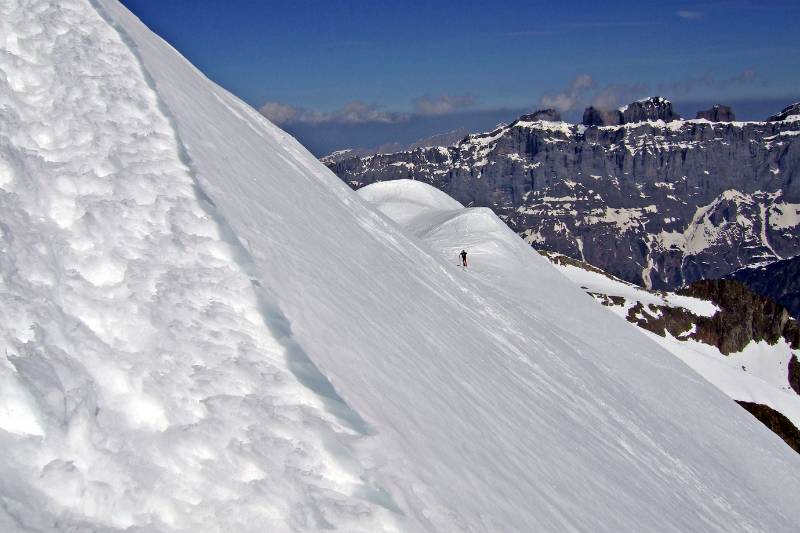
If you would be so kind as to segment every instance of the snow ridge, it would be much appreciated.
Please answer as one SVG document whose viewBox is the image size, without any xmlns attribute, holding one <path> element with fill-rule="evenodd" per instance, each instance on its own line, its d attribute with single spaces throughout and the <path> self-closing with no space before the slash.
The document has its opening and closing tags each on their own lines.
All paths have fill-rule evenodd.
<svg viewBox="0 0 800 533">
<path fill-rule="evenodd" d="M 359 190 L 359 194 L 416 236 L 436 254 L 448 260 L 455 259 L 462 243 L 469 253 L 470 265 L 463 275 L 475 285 L 474 292 L 485 295 L 481 303 L 488 314 L 504 314 L 503 310 L 513 307 L 512 301 L 525 303 L 515 309 L 516 316 L 505 314 L 504 329 L 524 336 L 525 324 L 548 320 L 536 311 L 541 304 L 546 286 L 558 283 L 557 278 L 551 278 L 540 270 L 539 262 L 544 260 L 487 208 L 459 208 L 452 206 L 453 200 L 433 202 L 425 200 L 436 195 L 432 187 L 421 182 L 406 180 L 394 180 L 369 185 Z M 630 452 L 633 459 L 636 455 L 630 447 L 639 438 L 650 439 L 623 421 L 630 415 L 621 404 L 598 396 L 596 400 L 602 408 L 594 414 L 597 421 L 588 439 L 599 439 L 605 425 L 623 424 L 616 428 L 619 445 Z M 787 402 L 794 402 L 793 397 L 770 386 L 760 386 L 759 380 L 744 382 L 739 382 L 750 388 L 743 398 L 775 399 L 782 394 Z M 714 305 L 696 299 L 671 295 L 667 299 L 674 305 L 685 306 L 703 314 L 714 313 Z M 591 326 L 589 322 L 579 320 L 575 323 L 583 329 L 581 339 L 591 339 L 597 348 L 601 338 L 608 338 L 611 345 L 617 341 L 619 332 L 603 334 L 587 331 Z M 694 478 L 693 470 L 675 456 L 670 456 L 678 463 L 684 483 L 700 483 L 702 493 L 715 490 L 706 484 L 707 479 Z M 581 340 L 569 337 L 559 326 L 566 327 L 568 320 L 563 320 L 558 326 L 551 325 L 551 332 L 573 348 L 580 350 Z M 600 366 L 588 372 L 606 372 L 605 364 L 622 365 L 627 352 L 619 347 L 611 360 L 593 360 Z M 710 381 L 735 397 L 741 390 L 732 391 L 723 386 L 723 380 L 731 376 L 719 372 L 720 379 L 713 379 L 715 375 L 704 367 L 702 361 L 696 365 L 704 376 L 711 374 Z M 671 365 L 666 364 L 650 376 L 653 387 L 675 377 L 664 375 Z M 536 374 L 545 373 L 551 370 L 544 360 L 537 358 Z M 574 378 L 576 366 L 566 365 L 559 369 Z M 749 523 L 742 530 L 764 530 L 763 524 Z M 650 442 L 654 452 L 663 442 L 663 435 Z M 725 502 L 726 512 L 742 511 L 740 507 Z M 736 418 L 747 414 L 739 410 L 724 415 Z M 535 339 L 547 345 L 536 347 L 545 350 L 554 348 L 542 338 Z M 671 529 L 662 523 L 652 530 Z M 564 402 L 581 401 L 576 397 L 564 398 Z M 613 282 L 614 287 L 625 287 L 625 282 Z M 636 289 L 638 298 L 649 293 Z M 605 309 L 596 304 L 599 312 L 610 314 Z M 704 522 L 703 529 L 714 528 L 710 523 Z M 585 497 L 590 498 L 595 493 L 592 489 Z M 538 440 L 535 446 L 548 447 Z M 626 386 L 637 386 L 631 381 L 626 381 Z M 611 529 L 606 521 L 601 528 Z M 403 204 L 409 209 L 404 212 L 400 209 Z M 553 395 L 564 391 L 550 390 Z M 729 527 L 738 519 L 730 519 Z M 720 436 L 728 445 L 727 436 Z M 574 312 L 584 309 L 574 306 Z M 546 435 L 539 435 L 539 439 L 547 439 Z M 582 278 L 576 286 L 587 281 Z M 542 282 L 539 278 L 546 277 L 548 281 Z M 692 438 L 698 437 L 700 433 L 693 433 Z M 625 323 L 633 331 L 636 327 Z M 776 457 L 769 451 L 768 458 Z M 787 446 L 784 451 L 793 454 Z M 549 301 L 547 305 L 553 306 L 555 302 Z M 704 446 L 719 447 L 708 443 Z M 665 344 L 669 350 L 675 347 Z M 581 387 L 576 381 L 573 386 Z"/>
<path fill-rule="evenodd" d="M 1 490 L 7 502 L 0 511 L 0 524 L 39 529 L 50 519 L 76 528 L 86 521 L 116 530 L 139 526 L 154 530 L 284 530 L 337 527 L 352 531 L 395 531 L 393 513 L 370 500 L 393 506 L 382 490 L 365 484 L 347 443 L 368 433 L 365 423 L 347 407 L 292 338 L 289 323 L 248 273 L 246 252 L 217 216 L 193 177 L 188 158 L 134 54 L 85 1 L 69 0 L 60 2 L 4 2 L 2 21 L 6 52 L 0 59 L 5 81 L 0 87 L 4 104 L 0 132 L 3 174 L 0 204 L 3 210 L 1 334 L 7 353 L 0 371 L 5 408 L 0 413 L 0 442 L 21 452 L 3 456 Z M 14 501 L 11 493 L 36 490 L 28 501 Z M 283 497 L 264 499 L 264 490 Z"/>
</svg>

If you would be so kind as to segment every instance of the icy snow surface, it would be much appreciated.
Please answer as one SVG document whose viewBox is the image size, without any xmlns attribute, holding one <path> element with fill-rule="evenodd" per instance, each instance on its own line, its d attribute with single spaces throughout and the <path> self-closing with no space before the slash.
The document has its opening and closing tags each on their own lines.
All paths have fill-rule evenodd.
<svg viewBox="0 0 800 533">
<path fill-rule="evenodd" d="M 448 214 L 428 235 L 447 255 L 447 261 L 363 202 L 297 142 L 230 94 L 213 84 L 114 0 L 0 0 L 0 335 L 5 349 L 0 374 L 0 531 L 439 531 L 793 531 L 799 526 L 800 461 L 775 436 L 679 362 L 596 304 L 535 254 L 486 210 Z M 466 273 L 454 265 L 456 247 L 468 246 L 475 266 Z M 474 241 L 451 242 L 448 228 L 474 236 Z M 492 268 L 479 266 L 491 256 L 506 258 Z"/>
</svg>

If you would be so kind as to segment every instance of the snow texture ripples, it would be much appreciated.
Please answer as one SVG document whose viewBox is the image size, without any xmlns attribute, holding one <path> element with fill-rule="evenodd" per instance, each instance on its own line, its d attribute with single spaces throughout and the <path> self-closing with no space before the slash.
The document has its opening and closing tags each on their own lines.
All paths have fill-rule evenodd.
<svg viewBox="0 0 800 533">
<path fill-rule="evenodd" d="M 349 531 L 393 531 L 394 514 L 377 504 L 384 492 L 365 484 L 349 446 L 367 433 L 362 421 L 346 406 L 291 338 L 291 326 L 248 274 L 241 246 L 227 236 L 181 156 L 180 142 L 136 58 L 120 36 L 87 1 L 0 1 L 0 336 L 6 351 L 0 365 L 0 447 L 15 454 L 0 453 L 0 530 L 80 529 L 88 524 L 114 530 L 142 527 L 150 531 L 294 531 L 339 528 Z"/>
</svg>

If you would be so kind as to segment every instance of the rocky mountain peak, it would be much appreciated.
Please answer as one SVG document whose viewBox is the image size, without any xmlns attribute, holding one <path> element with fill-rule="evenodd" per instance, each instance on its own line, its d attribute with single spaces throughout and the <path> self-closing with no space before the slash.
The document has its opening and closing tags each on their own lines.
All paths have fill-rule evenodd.
<svg viewBox="0 0 800 533">
<path fill-rule="evenodd" d="M 634 102 L 615 110 L 605 110 L 592 106 L 587 108 L 584 113 L 582 123 L 588 126 L 610 126 L 660 120 L 667 122 L 680 119 L 679 115 L 675 112 L 670 101 L 660 96 L 654 96 Z"/>
<path fill-rule="evenodd" d="M 603 110 L 590 105 L 584 112 L 582 122 L 585 126 L 612 126 L 621 124 L 623 119 L 622 114 L 619 110 Z"/>
<path fill-rule="evenodd" d="M 663 120 L 665 122 L 670 122 L 681 118 L 673 109 L 672 104 L 669 100 L 659 96 L 655 96 L 634 102 L 620 109 L 623 124 L 651 121 Z"/>
<path fill-rule="evenodd" d="M 696 119 L 705 119 L 714 122 L 731 122 L 735 121 L 735 115 L 731 107 L 717 104 L 706 110 L 701 110 L 697 112 Z"/>
<path fill-rule="evenodd" d="M 771 116 L 766 120 L 770 122 L 783 121 L 790 117 L 800 117 L 800 101 L 786 107 L 779 113 Z"/>
<path fill-rule="evenodd" d="M 518 119 L 521 121 L 531 122 L 540 121 L 547 121 L 556 122 L 561 121 L 561 115 L 557 110 L 553 109 L 542 109 L 530 114 L 523 115 Z"/>
</svg>

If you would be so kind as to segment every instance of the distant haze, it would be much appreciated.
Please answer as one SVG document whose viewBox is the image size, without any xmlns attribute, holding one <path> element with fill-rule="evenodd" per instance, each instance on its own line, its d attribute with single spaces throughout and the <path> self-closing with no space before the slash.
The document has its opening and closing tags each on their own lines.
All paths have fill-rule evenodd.
<svg viewBox="0 0 800 533">
<path fill-rule="evenodd" d="M 282 128 L 294 136 L 313 153 L 320 157 L 340 149 L 373 149 L 393 143 L 406 146 L 424 138 L 462 128 L 472 133 L 488 131 L 501 122 L 509 123 L 523 114 L 533 112 L 536 106 L 528 108 L 473 111 L 437 116 L 411 116 L 405 121 L 388 123 L 366 122 L 353 124 L 337 122 L 310 123 L 306 122 L 289 122 L 281 124 Z M 733 101 L 729 100 L 673 101 L 676 111 L 684 118 L 694 118 L 697 111 L 718 103 L 732 106 L 738 120 L 763 120 L 790 104 L 800 99 L 800 94 L 795 98 L 783 98 Z M 562 114 L 563 119 L 570 122 L 581 122 L 583 109 L 576 109 Z"/>
</svg>

